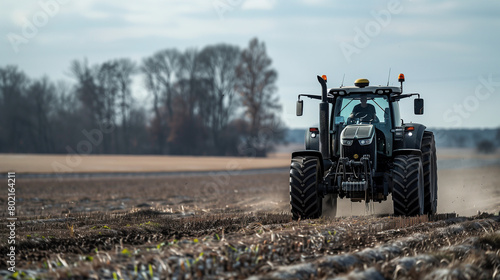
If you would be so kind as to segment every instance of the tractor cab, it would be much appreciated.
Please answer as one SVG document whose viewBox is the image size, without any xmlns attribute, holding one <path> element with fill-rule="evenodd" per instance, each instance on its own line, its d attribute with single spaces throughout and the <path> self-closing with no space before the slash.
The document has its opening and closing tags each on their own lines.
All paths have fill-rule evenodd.
<svg viewBox="0 0 500 280">
<path fill-rule="evenodd" d="M 373 164 L 373 168 L 376 168 L 376 161 L 377 157 L 388 157 L 392 156 L 392 150 L 393 134 L 391 130 L 396 127 L 401 125 L 399 107 L 396 100 L 391 100 L 391 94 L 394 95 L 400 94 L 400 88 L 396 87 L 370 86 L 368 79 L 358 79 L 352 87 L 331 88 L 329 92 L 333 98 L 332 119 L 332 129 L 333 133 L 331 142 L 334 157 L 351 157 L 357 154 L 362 153 L 366 150 L 370 150 Z M 360 132 L 370 131 L 372 135 L 365 135 Z M 346 152 L 349 149 L 350 153 Z"/>
<path fill-rule="evenodd" d="M 332 111 L 332 131 L 335 133 L 341 133 L 341 141 L 343 145 L 356 144 L 355 141 L 362 145 L 369 145 L 365 138 L 370 136 L 376 137 L 379 143 L 377 147 L 378 152 L 386 153 L 385 147 L 387 146 L 386 139 L 392 142 L 391 131 L 395 122 L 392 117 L 390 102 L 388 96 L 369 93 L 356 93 L 347 95 L 338 96 Z M 370 134 L 361 133 L 370 131 Z M 338 152 L 334 155 L 339 156 Z M 334 141 L 331 142 L 335 145 Z"/>
</svg>

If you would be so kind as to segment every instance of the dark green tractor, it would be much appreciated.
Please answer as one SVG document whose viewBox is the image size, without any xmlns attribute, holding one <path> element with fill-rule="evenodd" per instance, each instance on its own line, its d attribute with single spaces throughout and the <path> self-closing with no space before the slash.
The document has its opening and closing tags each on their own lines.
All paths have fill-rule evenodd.
<svg viewBox="0 0 500 280">
<path fill-rule="evenodd" d="M 399 101 L 414 96 L 414 114 L 423 115 L 423 101 L 417 93 L 403 94 L 404 74 L 399 74 L 400 86 L 370 86 L 367 79 L 357 79 L 354 86 L 327 89 L 325 76 L 317 78 L 322 87 L 322 95 L 300 94 L 297 104 L 297 115 L 301 117 L 303 110 L 303 97 L 320 100 L 319 109 L 320 120 L 319 127 L 311 127 L 306 133 L 305 150 L 293 152 L 290 171 L 290 202 L 293 219 L 319 218 L 325 209 L 336 214 L 337 198 L 346 198 L 352 201 L 379 202 L 387 200 L 388 195 L 392 194 L 395 215 L 411 216 L 437 213 L 437 171 L 434 135 L 422 124 L 402 122 L 400 115 Z"/>
</svg>

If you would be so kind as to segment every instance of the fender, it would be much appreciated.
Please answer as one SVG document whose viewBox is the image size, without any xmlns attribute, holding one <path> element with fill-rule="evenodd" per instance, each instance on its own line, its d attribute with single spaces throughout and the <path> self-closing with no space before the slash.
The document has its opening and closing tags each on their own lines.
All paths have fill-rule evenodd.
<svg viewBox="0 0 500 280">
<path fill-rule="evenodd" d="M 319 129 L 316 127 L 312 127 L 307 130 L 306 129 L 305 138 L 305 149 L 308 150 L 315 150 L 319 151 L 320 144 Z M 314 134 L 314 138 L 313 136 Z"/>
<path fill-rule="evenodd" d="M 426 126 L 416 123 L 410 123 L 408 124 L 404 124 L 402 128 L 403 128 L 403 139 L 395 141 L 395 146 L 394 153 L 399 150 L 420 150 L 423 136 Z M 407 131 L 407 127 L 414 127 L 414 131 Z"/>
<path fill-rule="evenodd" d="M 293 152 L 291 156 L 292 158 L 300 156 L 303 157 L 307 156 L 314 157 L 318 158 L 321 168 L 321 169 L 324 173 L 325 169 L 325 164 L 321 152 L 316 150 L 302 150 Z"/>
</svg>

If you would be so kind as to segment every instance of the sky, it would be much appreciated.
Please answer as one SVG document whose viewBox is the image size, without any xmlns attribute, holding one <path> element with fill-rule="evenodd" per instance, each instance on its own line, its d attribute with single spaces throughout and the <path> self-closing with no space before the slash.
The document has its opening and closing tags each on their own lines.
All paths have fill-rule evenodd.
<svg viewBox="0 0 500 280">
<path fill-rule="evenodd" d="M 386 85 L 390 70 L 390 84 L 397 85 L 398 73 L 404 73 L 406 78 L 404 88 L 407 93 L 419 92 L 425 101 L 425 113 L 422 117 L 413 115 L 413 102 L 408 99 L 401 101 L 402 118 L 406 122 L 418 122 L 434 128 L 500 128 L 500 116 L 494 116 L 500 109 L 500 1 L 488 0 L 469 1 L 389 0 L 374 1 L 300 0 L 147 0 L 141 1 L 93 0 L 4 0 L 0 5 L 0 66 L 16 65 L 34 79 L 46 75 L 53 80 L 73 81 L 68 73 L 71 60 L 87 58 L 90 64 L 126 57 L 138 62 L 160 50 L 171 48 L 182 50 L 189 48 L 201 49 L 209 44 L 225 43 L 245 47 L 254 36 L 264 42 L 278 74 L 277 90 L 282 106 L 282 119 L 289 128 L 304 128 L 318 123 L 318 101 L 305 100 L 305 111 L 302 117 L 295 116 L 295 103 L 299 93 L 320 93 L 320 87 L 315 75 L 328 75 L 328 87 L 340 87 L 344 76 L 344 85 L 352 85 L 357 78 L 368 78 L 372 85 Z M 140 79 L 134 84 L 135 96 L 139 102 L 151 103 Z"/>
</svg>

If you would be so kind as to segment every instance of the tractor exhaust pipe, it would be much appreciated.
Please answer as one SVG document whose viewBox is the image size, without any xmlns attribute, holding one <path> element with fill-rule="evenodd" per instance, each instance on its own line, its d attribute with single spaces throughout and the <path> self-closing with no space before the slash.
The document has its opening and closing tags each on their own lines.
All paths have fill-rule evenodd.
<svg viewBox="0 0 500 280">
<path fill-rule="evenodd" d="M 327 96 L 326 76 L 320 77 L 322 76 L 317 76 L 317 78 L 322 87 L 322 97 L 321 101 L 319 105 L 320 121 L 319 133 L 320 139 L 320 151 L 324 159 L 330 159 L 329 123 L 328 124 L 329 116 L 329 106 Z"/>
</svg>

